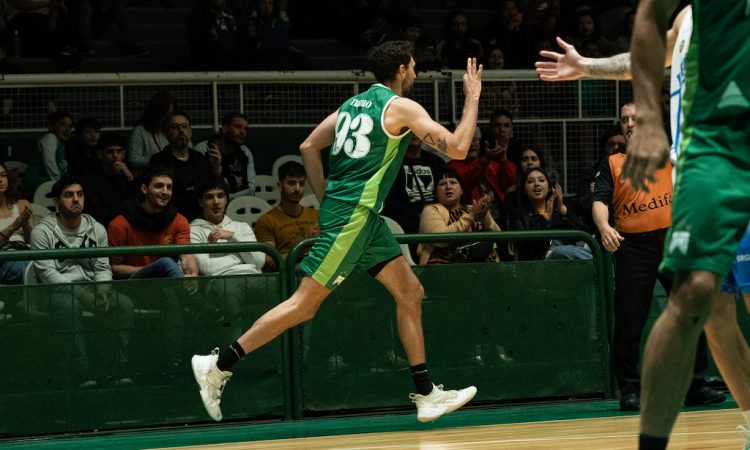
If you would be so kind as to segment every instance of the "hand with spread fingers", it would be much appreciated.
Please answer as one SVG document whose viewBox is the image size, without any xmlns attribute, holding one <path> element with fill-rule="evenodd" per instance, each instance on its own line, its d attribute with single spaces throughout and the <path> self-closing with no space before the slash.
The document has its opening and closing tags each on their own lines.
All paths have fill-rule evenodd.
<svg viewBox="0 0 750 450">
<path fill-rule="evenodd" d="M 557 44 L 564 50 L 564 54 L 545 50 L 540 51 L 540 56 L 549 60 L 539 61 L 535 62 L 536 73 L 542 81 L 567 81 L 580 79 L 586 75 L 584 67 L 584 62 L 588 59 L 580 55 L 574 46 L 557 37 Z"/>
</svg>

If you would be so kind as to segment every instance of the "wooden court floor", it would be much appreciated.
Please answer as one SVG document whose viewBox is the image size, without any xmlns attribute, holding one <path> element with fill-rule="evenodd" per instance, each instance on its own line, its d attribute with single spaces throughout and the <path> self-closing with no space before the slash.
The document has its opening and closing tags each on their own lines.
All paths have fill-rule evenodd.
<svg viewBox="0 0 750 450">
<path fill-rule="evenodd" d="M 568 420 L 464 427 L 421 431 L 410 431 L 341 435 L 333 436 L 234 443 L 205 446 L 179 447 L 183 449 L 258 450 L 442 450 L 537 449 L 576 450 L 599 449 L 605 450 L 637 449 L 638 416 L 625 416 L 590 419 Z M 742 417 L 737 409 L 684 412 L 680 414 L 670 441 L 669 450 L 706 449 L 742 449 L 744 442 L 742 434 L 734 428 L 742 422 Z"/>
</svg>

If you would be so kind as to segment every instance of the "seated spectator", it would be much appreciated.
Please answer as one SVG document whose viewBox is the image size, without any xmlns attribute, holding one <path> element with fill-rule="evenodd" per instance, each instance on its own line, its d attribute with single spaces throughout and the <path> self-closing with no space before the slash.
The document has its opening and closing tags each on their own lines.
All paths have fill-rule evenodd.
<svg viewBox="0 0 750 450">
<path fill-rule="evenodd" d="M 125 0 L 79 0 L 77 5 L 78 9 L 78 50 L 84 54 L 91 55 L 95 53 L 92 47 L 93 40 L 101 38 L 113 23 L 117 25 L 120 41 L 119 50 L 125 55 L 147 55 L 149 51 L 137 44 L 133 38 L 130 21 L 127 13 Z"/>
<path fill-rule="evenodd" d="M 190 222 L 192 243 L 248 242 L 257 242 L 255 235 L 248 223 L 234 221 L 224 214 L 228 203 L 228 185 L 218 177 L 207 181 L 200 186 L 198 193 L 203 216 Z M 230 282 L 220 279 L 208 281 L 206 298 L 214 300 L 225 318 L 225 325 L 230 336 L 235 337 L 241 335 L 243 328 L 241 303 L 251 298 L 252 294 L 246 290 L 246 283 Z M 266 256 L 261 252 L 236 252 L 226 253 L 195 254 L 201 276 L 245 275 L 260 273 Z"/>
<path fill-rule="evenodd" d="M 54 181 L 58 180 L 67 173 L 68 163 L 66 159 L 66 144 L 70 138 L 73 127 L 73 119 L 71 115 L 65 112 L 60 111 L 50 114 L 48 120 L 48 126 L 49 132 L 42 136 L 38 142 L 38 150 L 42 160 L 47 176 Z"/>
<path fill-rule="evenodd" d="M 301 241 L 319 235 L 318 218 L 318 209 L 302 207 L 299 203 L 305 192 L 306 174 L 303 166 L 296 162 L 290 161 L 281 165 L 278 170 L 280 197 L 279 205 L 262 215 L 255 225 L 255 231 L 259 242 L 264 242 L 276 248 L 285 258 L 294 245 Z M 263 271 L 276 271 L 276 265 L 272 258 L 267 255 Z"/>
<path fill-rule="evenodd" d="M 177 210 L 189 220 L 200 217 L 197 190 L 198 185 L 209 176 L 220 176 L 222 169 L 222 156 L 217 147 L 209 147 L 205 156 L 190 147 L 192 132 L 189 118 L 185 112 L 175 112 L 166 119 L 164 132 L 170 144 L 160 152 L 152 156 L 149 165 L 166 167 L 171 169 L 174 174 L 173 179 L 174 183 L 172 197 L 172 201 Z"/>
<path fill-rule="evenodd" d="M 66 148 L 66 159 L 68 163 L 68 172 L 73 175 L 83 177 L 92 164 L 96 160 L 95 147 L 101 135 L 101 125 L 95 118 L 85 118 L 79 120 L 75 126 L 75 137 L 70 144 Z"/>
<path fill-rule="evenodd" d="M 244 114 L 235 112 L 226 115 L 222 120 L 222 127 L 217 135 L 207 141 L 200 142 L 195 146 L 195 150 L 206 156 L 209 149 L 216 149 L 221 155 L 221 176 L 229 187 L 229 200 L 240 196 L 249 195 L 255 195 L 255 169 L 253 155 L 245 144 L 249 120 Z"/>
<path fill-rule="evenodd" d="M 614 45 L 614 53 L 621 53 L 628 52 L 630 48 L 630 42 L 632 39 L 632 34 L 634 26 L 636 9 L 635 8 L 628 11 L 622 18 L 621 31 L 615 38 L 613 43 Z"/>
<path fill-rule="evenodd" d="M 465 69 L 467 58 L 476 58 L 481 60 L 483 56 L 482 46 L 479 41 L 473 38 L 471 34 L 471 30 L 468 16 L 463 11 L 457 10 L 450 13 L 446 21 L 443 38 L 436 44 L 436 54 L 440 60 L 441 68 L 448 69 Z"/>
<path fill-rule="evenodd" d="M 524 174 L 529 170 L 533 168 L 540 168 L 546 171 L 546 165 L 544 156 L 542 152 L 534 147 L 526 146 L 524 150 L 519 154 L 520 158 L 513 162 L 517 167 L 519 173 Z M 505 204 L 508 209 L 516 208 L 520 206 L 521 193 L 524 189 L 517 183 L 515 183 L 506 190 L 505 199 Z"/>
<path fill-rule="evenodd" d="M 63 111 L 52 112 L 48 117 L 48 131 L 38 140 L 36 150 L 31 157 L 31 163 L 24 176 L 24 181 L 22 187 L 24 197 L 32 198 L 36 187 L 48 180 L 57 181 L 68 172 L 68 162 L 66 158 L 66 146 L 72 134 L 73 124 L 73 119 L 71 115 Z"/>
<path fill-rule="evenodd" d="M 196 70 L 238 70 L 244 67 L 244 60 L 241 47 L 241 31 L 232 8 L 228 7 L 226 0 L 200 0 L 192 10 L 187 20 L 188 41 L 190 52 L 190 63 Z"/>
<path fill-rule="evenodd" d="M 99 140 L 95 148 L 95 163 L 91 165 L 83 178 L 86 185 L 87 200 L 85 204 L 85 212 L 93 217 L 100 223 L 107 227 L 118 214 L 127 199 L 135 196 L 136 188 L 134 181 L 134 176 L 124 161 L 126 152 L 124 147 L 125 141 L 124 137 L 114 132 L 105 132 Z"/>
<path fill-rule="evenodd" d="M 592 41 L 598 43 L 600 51 L 605 55 L 611 55 L 618 47 L 602 35 L 594 16 L 588 8 L 584 8 L 574 15 L 571 26 L 572 34 L 568 35 L 565 40 L 580 49 L 584 49 L 586 41 Z"/>
<path fill-rule="evenodd" d="M 493 110 L 490 115 L 488 127 L 485 137 L 487 143 L 487 147 L 490 154 L 502 151 L 502 148 L 496 148 L 498 145 L 506 147 L 503 153 L 498 153 L 491 158 L 499 161 L 504 159 L 511 162 L 519 160 L 522 149 L 514 137 L 514 127 L 513 123 L 514 117 L 513 113 L 508 109 L 504 107 L 500 107 Z M 513 180 L 505 189 L 515 182 L 515 176 L 512 176 Z"/>
<path fill-rule="evenodd" d="M 405 233 L 417 233 L 419 229 L 420 215 L 424 206 L 434 202 L 435 183 L 446 170 L 446 164 L 443 159 L 430 151 L 421 151 L 422 141 L 414 134 L 407 147 L 402 166 L 385 201 L 382 214 L 395 220 L 404 229 Z"/>
<path fill-rule="evenodd" d="M 483 162 L 482 172 L 476 181 L 472 190 L 472 198 L 476 199 L 488 195 L 494 204 L 493 211 L 493 217 L 501 223 L 505 223 L 505 212 L 507 208 L 504 205 L 506 191 L 516 182 L 517 172 L 516 166 L 509 158 L 509 151 L 515 148 L 515 144 L 511 145 L 512 123 L 507 116 L 497 116 L 495 121 L 491 122 L 487 133 L 486 148 L 481 158 Z"/>
<path fill-rule="evenodd" d="M 511 69 L 524 68 L 525 56 L 528 52 L 529 39 L 524 32 L 524 16 L 520 11 L 516 0 L 501 0 L 498 5 L 496 13 L 484 27 L 481 34 L 481 44 L 486 48 L 498 48 L 502 50 L 504 57 L 504 67 Z"/>
<path fill-rule="evenodd" d="M 520 102 L 518 92 L 518 87 L 516 81 L 493 81 L 488 80 L 483 83 L 482 93 L 478 112 L 479 116 L 489 116 L 493 111 L 497 109 L 497 105 L 501 105 L 512 114 L 516 115 L 520 113 Z M 491 48 L 487 53 L 487 61 L 485 66 L 485 70 L 502 70 L 504 67 L 504 58 L 502 50 L 498 48 Z"/>
<path fill-rule="evenodd" d="M 30 243 L 31 233 L 35 223 L 31 206 L 27 200 L 20 199 L 5 165 L 0 162 L 0 248 L 4 251 L 27 249 Z M 0 263 L 0 284 L 23 284 L 23 279 L 28 261 L 6 261 Z"/>
<path fill-rule="evenodd" d="M 421 215 L 419 233 L 439 233 L 493 231 L 500 231 L 498 224 L 494 221 L 489 213 L 489 201 L 485 196 L 473 202 L 470 208 L 461 204 L 462 189 L 457 174 L 448 170 L 441 177 L 437 183 L 435 193 L 438 203 L 426 205 Z M 465 262 L 500 261 L 493 247 L 494 243 L 490 241 L 479 241 L 472 243 L 449 244 L 445 243 L 439 244 L 423 243 L 418 246 L 419 264 L 443 264 L 453 262 Z"/>
<path fill-rule="evenodd" d="M 440 68 L 440 62 L 435 53 L 435 43 L 424 34 L 424 28 L 422 23 L 418 17 L 409 15 L 398 18 L 398 29 L 386 36 L 386 40 L 405 40 L 411 42 L 413 46 L 413 55 L 415 62 L 415 69 L 420 71 L 437 70 Z"/>
<path fill-rule="evenodd" d="M 523 175 L 521 183 L 522 188 L 520 206 L 509 211 L 509 225 L 511 230 L 518 231 L 533 231 L 562 229 L 568 229 L 588 231 L 586 227 L 563 202 L 563 194 L 562 189 L 558 183 L 551 187 L 547 173 L 542 168 L 532 168 Z M 519 260 L 561 259 L 591 259 L 592 255 L 589 250 L 571 243 L 556 240 L 551 243 L 546 239 L 536 241 L 523 241 L 516 244 Z"/>
<path fill-rule="evenodd" d="M 290 24 L 288 15 L 277 14 L 273 0 L 254 0 L 255 8 L 249 17 L 246 26 L 248 40 L 246 48 L 250 49 L 248 56 L 250 67 L 254 69 L 271 70 L 294 70 L 305 69 L 309 67 L 309 62 L 300 54 L 290 46 Z"/>
<path fill-rule="evenodd" d="M 90 370 L 86 353 L 81 315 L 81 311 L 89 311 L 106 320 L 109 329 L 117 329 L 117 345 L 107 349 L 116 355 L 115 363 L 109 374 L 117 384 L 131 384 L 132 380 L 128 368 L 128 348 L 133 327 L 133 303 L 128 297 L 114 293 L 110 284 L 76 285 L 70 290 L 69 283 L 112 281 L 112 274 L 108 258 L 104 257 L 96 258 L 87 257 L 69 259 L 37 260 L 33 262 L 37 281 L 43 284 L 62 284 L 50 292 L 48 307 L 58 330 L 73 331 L 69 354 L 74 356 L 71 368 L 80 387 L 94 387 L 97 383 Z M 107 235 L 103 226 L 83 212 L 85 200 L 82 180 L 72 175 L 66 175 L 56 182 L 47 196 L 53 198 L 57 213 L 46 217 L 31 232 L 31 247 L 36 250 L 49 249 L 94 248 L 108 247 Z"/>
<path fill-rule="evenodd" d="M 165 121 L 177 107 L 175 100 L 170 94 L 164 91 L 160 91 L 151 97 L 138 123 L 131 132 L 128 156 L 128 164 L 131 168 L 139 170 L 147 166 L 152 156 L 158 153 L 169 144 L 164 132 Z"/>
<path fill-rule="evenodd" d="M 9 35 L 13 35 L 17 32 L 20 42 L 20 52 L 23 57 L 38 56 L 55 56 L 64 46 L 72 43 L 74 32 L 73 23 L 68 16 L 68 10 L 65 0 L 35 1 L 24 0 L 7 0 L 6 29 Z"/>
<path fill-rule="evenodd" d="M 129 199 L 123 207 L 122 214 L 115 217 L 108 227 L 109 246 L 132 246 L 186 244 L 190 244 L 190 227 L 188 222 L 171 203 L 174 174 L 169 168 L 155 166 L 147 168 L 141 176 L 140 192 L 141 200 Z M 114 279 L 180 278 L 198 276 L 198 266 L 194 255 L 183 254 L 179 256 L 179 263 L 171 256 L 117 256 L 109 257 Z M 165 333 L 165 352 L 173 370 L 178 370 L 182 360 L 180 352 L 183 326 L 183 317 L 182 292 L 167 288 L 159 290 L 158 305 L 162 312 L 162 322 Z M 184 283 L 187 293 L 194 293 L 197 287 L 196 283 Z"/>
</svg>

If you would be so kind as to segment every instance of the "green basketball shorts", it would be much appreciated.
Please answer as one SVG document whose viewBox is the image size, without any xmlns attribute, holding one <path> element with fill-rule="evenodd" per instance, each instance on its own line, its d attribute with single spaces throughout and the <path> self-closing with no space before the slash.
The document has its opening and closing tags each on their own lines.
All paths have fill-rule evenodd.
<svg viewBox="0 0 750 450">
<path fill-rule="evenodd" d="M 672 226 L 666 238 L 665 256 L 660 269 L 668 275 L 683 271 L 706 270 L 722 276 L 727 275 L 734 260 L 736 249 L 750 218 L 750 140 L 745 123 L 738 128 L 731 124 L 713 125 L 702 124 L 686 130 L 678 163 L 672 210 Z"/>
<path fill-rule="evenodd" d="M 332 290 L 342 283 L 355 269 L 368 270 L 383 262 L 401 255 L 401 249 L 383 219 L 376 213 L 365 207 L 324 198 L 319 212 L 320 235 L 307 256 L 301 263 L 301 269 L 318 283 Z"/>
</svg>

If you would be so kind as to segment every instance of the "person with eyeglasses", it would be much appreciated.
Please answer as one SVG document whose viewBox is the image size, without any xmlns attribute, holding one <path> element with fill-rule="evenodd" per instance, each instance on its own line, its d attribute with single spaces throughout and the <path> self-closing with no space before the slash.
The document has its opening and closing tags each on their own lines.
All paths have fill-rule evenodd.
<svg viewBox="0 0 750 450">
<path fill-rule="evenodd" d="M 208 148 L 205 155 L 191 148 L 192 131 L 190 118 L 186 113 L 177 111 L 171 114 L 165 122 L 164 133 L 169 143 L 162 151 L 152 156 L 148 166 L 162 166 L 170 168 L 175 173 L 172 201 L 178 211 L 190 221 L 201 216 L 201 209 L 198 204 L 197 188 L 200 183 L 210 176 L 220 176 L 222 168 L 222 155 L 216 146 Z"/>
</svg>

